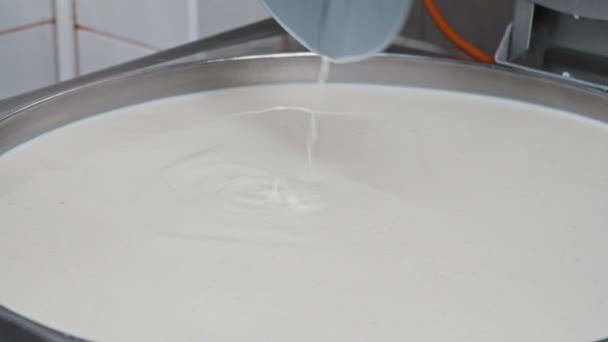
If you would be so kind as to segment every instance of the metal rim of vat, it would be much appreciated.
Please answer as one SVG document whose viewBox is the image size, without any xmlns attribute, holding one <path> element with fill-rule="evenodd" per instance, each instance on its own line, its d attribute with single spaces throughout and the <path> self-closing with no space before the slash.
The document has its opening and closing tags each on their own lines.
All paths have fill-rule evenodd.
<svg viewBox="0 0 608 342">
<path fill-rule="evenodd" d="M 287 83 L 315 83 L 320 65 L 320 57 L 309 53 L 288 53 L 230 58 L 169 65 L 115 75 L 77 85 L 69 89 L 56 92 L 51 88 L 44 96 L 3 112 L 0 101 L 0 154 L 43 133 L 81 119 L 111 110 L 156 99 L 196 92 L 246 86 Z M 530 75 L 525 72 L 494 66 L 427 57 L 383 54 L 365 61 L 345 64 L 334 64 L 330 71 L 328 83 L 352 83 L 435 89 L 482 95 L 531 103 L 574 113 L 608 123 L 608 94 L 564 81 Z"/>
<path fill-rule="evenodd" d="M 159 66 L 115 74 L 75 83 L 68 89 L 60 86 L 47 88 L 40 96 L 15 106 L 13 102 L 0 102 L 0 156 L 16 146 L 49 131 L 78 120 L 119 108 L 161 98 L 197 92 L 247 86 L 288 83 L 315 83 L 321 63 L 320 57 L 310 53 L 280 53 L 274 54 L 199 61 Z M 525 72 L 498 66 L 490 66 L 446 59 L 427 57 L 383 54 L 365 61 L 346 64 L 334 64 L 330 71 L 328 83 L 350 83 L 423 88 L 453 91 L 520 101 L 566 111 L 608 123 L 608 94 L 564 81 L 532 75 Z M 0 338 L 18 339 L 25 341 L 78 341 L 82 340 L 45 327 L 5 308 L 0 305 Z"/>
</svg>

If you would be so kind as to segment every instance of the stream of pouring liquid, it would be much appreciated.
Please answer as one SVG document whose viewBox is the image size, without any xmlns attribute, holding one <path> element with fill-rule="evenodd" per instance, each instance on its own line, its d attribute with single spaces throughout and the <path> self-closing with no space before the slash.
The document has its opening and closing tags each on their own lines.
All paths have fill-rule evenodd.
<svg viewBox="0 0 608 342">
<path fill-rule="evenodd" d="M 318 137 L 318 123 L 317 116 L 323 113 L 322 106 L 324 99 L 323 90 L 329 74 L 331 63 L 329 59 L 322 57 L 319 72 L 317 76 L 317 83 L 320 87 L 320 91 L 316 103 L 312 103 L 309 108 L 284 108 L 289 109 L 302 110 L 309 113 L 309 124 L 306 145 L 307 161 L 309 181 L 313 180 L 313 171 L 314 153 Z M 271 194 L 267 201 L 276 202 L 288 202 L 295 209 L 302 207 L 302 200 L 297 193 L 292 193 L 293 189 L 289 189 L 288 184 L 283 185 L 281 178 L 277 176 L 273 182 Z"/>
<path fill-rule="evenodd" d="M 309 108 L 309 130 L 307 140 L 307 157 L 309 172 L 312 172 L 312 168 L 314 155 L 314 151 L 317 139 L 318 130 L 318 126 L 317 115 L 315 108 Z M 325 85 L 330 71 L 331 63 L 329 59 L 322 57 L 321 63 L 319 71 L 317 78 L 317 82 L 321 87 Z M 320 88 L 321 92 L 319 96 L 319 104 L 323 103 L 323 88 Z"/>
<path fill-rule="evenodd" d="M 254 210 L 263 210 L 275 208 L 287 208 L 298 211 L 314 209 L 318 207 L 321 202 L 320 196 L 315 189 L 315 174 L 313 169 L 314 155 L 318 137 L 318 115 L 324 115 L 339 114 L 334 112 L 328 112 L 323 110 L 325 84 L 328 78 L 331 64 L 330 59 L 322 58 L 317 76 L 318 93 L 314 101 L 305 107 L 278 106 L 259 110 L 238 113 L 242 115 L 268 113 L 276 111 L 299 111 L 308 114 L 308 130 L 306 138 L 306 157 L 308 172 L 306 179 L 290 179 L 278 174 L 271 178 L 262 181 L 268 185 L 257 188 L 254 183 L 242 189 L 233 195 L 240 197 L 259 198 L 258 204 L 262 205 Z"/>
</svg>

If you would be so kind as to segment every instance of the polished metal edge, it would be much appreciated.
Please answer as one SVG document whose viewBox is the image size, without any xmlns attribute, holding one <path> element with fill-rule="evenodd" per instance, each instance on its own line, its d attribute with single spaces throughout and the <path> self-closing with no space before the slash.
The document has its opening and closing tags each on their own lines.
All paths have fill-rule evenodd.
<svg viewBox="0 0 608 342">
<path fill-rule="evenodd" d="M 309 53 L 286 53 L 278 54 L 229 58 L 160 66 L 143 70 L 132 71 L 95 80 L 67 89 L 60 89 L 55 93 L 51 92 L 39 98 L 15 107 L 0 117 L 0 154 L 43 133 L 74 121 L 111 110 L 160 98 L 210 90 L 257 85 L 284 83 L 315 83 L 320 65 L 320 57 Z M 522 71 L 516 71 L 501 67 L 435 58 L 385 54 L 362 62 L 332 65 L 328 83 L 354 83 L 425 88 L 454 91 L 521 101 L 567 111 L 608 123 L 608 94 L 547 77 L 534 76 Z"/>
<path fill-rule="evenodd" d="M 63 333 L 37 323 L 22 316 L 0 305 L 0 341 L 33 342 L 85 342 L 85 340 L 79 338 L 68 334 Z"/>
</svg>

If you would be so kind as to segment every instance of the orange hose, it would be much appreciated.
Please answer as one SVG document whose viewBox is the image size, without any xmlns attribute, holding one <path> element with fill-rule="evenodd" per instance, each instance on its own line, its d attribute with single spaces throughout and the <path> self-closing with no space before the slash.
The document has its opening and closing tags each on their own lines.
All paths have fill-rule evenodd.
<svg viewBox="0 0 608 342">
<path fill-rule="evenodd" d="M 453 29 L 442 15 L 434 0 L 424 0 L 424 5 L 427 12 L 437 27 L 448 40 L 465 53 L 477 61 L 490 64 L 494 64 L 495 62 L 494 58 L 479 49 L 466 40 Z"/>
</svg>

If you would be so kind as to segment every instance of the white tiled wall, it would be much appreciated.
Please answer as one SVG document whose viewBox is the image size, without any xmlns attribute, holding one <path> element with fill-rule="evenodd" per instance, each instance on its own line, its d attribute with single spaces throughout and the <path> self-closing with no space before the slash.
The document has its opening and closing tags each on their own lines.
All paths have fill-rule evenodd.
<svg viewBox="0 0 608 342">
<path fill-rule="evenodd" d="M 0 99 L 56 82 L 68 75 L 81 75 L 154 52 L 227 30 L 268 17 L 266 10 L 258 0 L 0 0 Z"/>
<path fill-rule="evenodd" d="M 137 45 L 121 40 L 83 30 L 78 30 L 77 35 L 77 51 L 79 63 L 79 70 L 80 74 L 84 74 L 140 57 L 155 52 L 155 50 Z"/>
<path fill-rule="evenodd" d="M 188 0 L 105 0 L 101 1 L 87 0 L 76 0 L 76 16 L 78 24 L 100 31 L 127 38 L 152 47 L 161 48 L 167 48 L 187 42 L 189 25 L 188 20 Z"/>
<path fill-rule="evenodd" d="M 0 0 L 0 32 L 6 31 L 12 29 L 53 19 L 52 0 Z"/>
<path fill-rule="evenodd" d="M 26 30 L 21 30 L 10 34 L 0 35 L 1 58 L 0 67 L 0 98 L 11 96 L 33 89 L 51 84 L 56 82 L 54 39 L 54 30 L 51 24 L 37 26 Z M 22 44 L 25 40 L 29 44 Z"/>
<path fill-rule="evenodd" d="M 198 7 L 199 33 L 200 37 L 205 37 L 270 17 L 270 15 L 260 0 L 206 0 L 198 2 Z"/>
<path fill-rule="evenodd" d="M 52 4 L 52 0 L 0 0 L 0 98 L 9 97 L 33 89 L 54 83 L 56 81 L 55 60 L 54 30 Z"/>
</svg>

